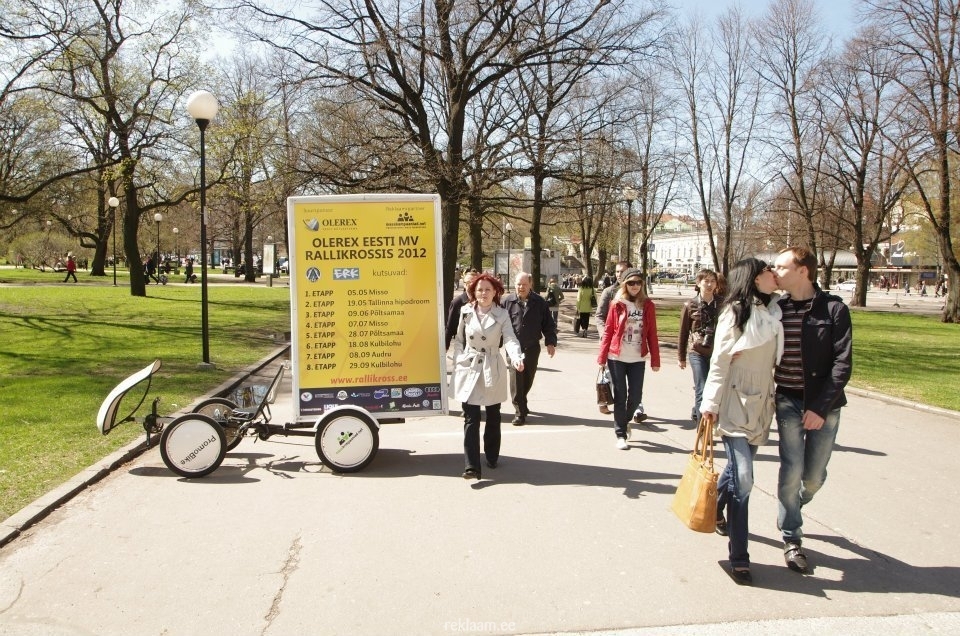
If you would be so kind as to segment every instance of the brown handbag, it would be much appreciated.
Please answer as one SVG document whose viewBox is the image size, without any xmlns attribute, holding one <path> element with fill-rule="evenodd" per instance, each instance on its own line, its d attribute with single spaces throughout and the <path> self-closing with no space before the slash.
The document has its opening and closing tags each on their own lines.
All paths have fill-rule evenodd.
<svg viewBox="0 0 960 636">
<path fill-rule="evenodd" d="M 697 431 L 697 436 L 693 452 L 688 457 L 688 462 L 672 502 L 671 508 L 681 521 L 691 529 L 698 532 L 711 533 L 715 531 L 716 525 L 718 473 L 714 469 L 713 459 L 714 455 L 713 431 L 706 419 L 701 418 Z"/>
</svg>

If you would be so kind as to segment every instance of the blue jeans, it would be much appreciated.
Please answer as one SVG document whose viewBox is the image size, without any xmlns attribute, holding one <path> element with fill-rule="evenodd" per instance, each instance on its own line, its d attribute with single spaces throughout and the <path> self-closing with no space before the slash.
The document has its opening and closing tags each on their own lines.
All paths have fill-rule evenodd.
<svg viewBox="0 0 960 636">
<path fill-rule="evenodd" d="M 718 497 L 717 512 L 718 520 L 726 510 L 728 534 L 728 550 L 731 567 L 737 568 L 750 567 L 750 560 L 748 550 L 748 517 L 749 499 L 754 483 L 753 460 L 757 453 L 758 446 L 750 445 L 746 438 L 722 436 L 727 458 L 727 464 L 718 481 Z"/>
<path fill-rule="evenodd" d="M 645 361 L 626 363 L 612 359 L 608 359 L 607 363 L 613 389 L 615 432 L 617 437 L 627 439 L 627 425 L 637 407 L 642 401 L 643 386 L 645 370 Z"/>
<path fill-rule="evenodd" d="M 802 506 L 809 503 L 822 486 L 827 476 L 827 469 L 839 427 L 840 410 L 836 409 L 827 414 L 822 428 L 818 430 L 805 430 L 802 425 L 803 400 L 777 393 L 776 398 L 776 417 L 778 426 L 780 465 L 778 484 L 778 526 L 785 542 L 800 542 L 802 538 Z"/>
<path fill-rule="evenodd" d="M 688 355 L 688 363 L 692 371 L 694 381 L 695 403 L 691 413 L 691 417 L 694 422 L 698 422 L 701 416 L 700 407 L 702 399 L 703 391 L 709 371 L 710 359 L 700 354 L 690 351 Z"/>
</svg>

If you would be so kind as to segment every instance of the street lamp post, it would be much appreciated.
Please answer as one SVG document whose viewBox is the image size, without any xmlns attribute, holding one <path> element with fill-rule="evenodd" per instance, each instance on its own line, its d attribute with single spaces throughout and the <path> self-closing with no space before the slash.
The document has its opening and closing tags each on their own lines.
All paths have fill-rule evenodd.
<svg viewBox="0 0 960 636">
<path fill-rule="evenodd" d="M 509 289 L 510 283 L 510 269 L 511 243 L 511 234 L 513 227 L 511 223 L 507 222 L 505 226 L 507 245 L 507 253 L 506 276 L 505 278 L 506 288 Z"/>
<path fill-rule="evenodd" d="M 631 234 L 632 230 L 632 203 L 637 197 L 637 191 L 633 188 L 628 186 L 623 189 L 623 196 L 627 203 L 627 241 L 626 260 L 633 264 L 634 264 L 632 257 L 632 238 Z"/>
<path fill-rule="evenodd" d="M 157 256 L 156 266 L 157 278 L 159 279 L 162 272 L 162 261 L 160 243 L 160 225 L 163 219 L 162 214 L 158 212 L 153 216 L 156 223 L 157 230 L 156 234 L 157 240 L 157 248 L 156 252 Z"/>
<path fill-rule="evenodd" d="M 179 268 L 180 264 L 179 246 L 178 235 L 179 231 L 177 227 L 173 227 L 172 232 L 175 238 L 175 257 L 177 260 L 176 267 Z"/>
<path fill-rule="evenodd" d="M 119 199 L 112 195 L 108 200 L 108 205 L 113 211 L 113 223 L 112 227 L 113 241 L 113 285 L 117 287 L 117 273 L 116 250 L 116 234 L 117 230 L 116 217 L 116 212 L 119 205 Z"/>
<path fill-rule="evenodd" d="M 209 352 L 208 298 L 207 289 L 207 246 L 205 208 L 206 199 L 205 160 L 205 130 L 210 121 L 214 118 L 219 108 L 219 104 L 214 96 L 207 91 L 196 91 L 189 96 L 186 105 L 188 112 L 197 124 L 200 132 L 200 232 L 201 254 L 201 309 L 203 366 L 211 366 Z"/>
</svg>

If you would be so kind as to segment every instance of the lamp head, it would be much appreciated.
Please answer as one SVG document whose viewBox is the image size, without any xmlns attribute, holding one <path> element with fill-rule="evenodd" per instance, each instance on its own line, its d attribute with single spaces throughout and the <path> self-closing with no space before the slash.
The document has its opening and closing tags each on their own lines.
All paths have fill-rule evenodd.
<svg viewBox="0 0 960 636">
<path fill-rule="evenodd" d="M 154 216 L 154 220 L 158 223 L 160 223 L 163 219 L 163 218 L 162 214 L 158 212 Z"/>
<path fill-rule="evenodd" d="M 512 223 L 508 222 L 505 226 L 505 230 L 510 233 L 513 229 Z"/>
<path fill-rule="evenodd" d="M 117 208 L 119 205 L 119 200 L 117 197 L 111 196 L 108 200 L 107 202 L 110 208 Z"/>
<path fill-rule="evenodd" d="M 213 94 L 204 90 L 193 92 L 187 99 L 186 106 L 188 112 L 192 118 L 198 121 L 202 120 L 209 121 L 215 117 L 219 109 L 219 105 Z"/>
<path fill-rule="evenodd" d="M 623 196 L 626 201 L 631 202 L 637 199 L 637 192 L 633 187 L 628 186 L 623 188 Z"/>
</svg>

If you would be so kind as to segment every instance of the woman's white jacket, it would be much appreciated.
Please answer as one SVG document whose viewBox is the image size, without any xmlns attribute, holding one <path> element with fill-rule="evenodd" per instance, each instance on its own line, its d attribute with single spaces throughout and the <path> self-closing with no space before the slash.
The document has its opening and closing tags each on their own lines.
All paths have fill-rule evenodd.
<svg viewBox="0 0 960 636">
<path fill-rule="evenodd" d="M 769 305 L 755 304 L 742 332 L 736 328 L 734 314 L 730 306 L 724 308 L 718 320 L 714 349 L 701 403 L 701 412 L 717 413 L 715 432 L 725 436 L 745 437 L 751 445 L 762 445 L 767 441 L 775 409 L 773 372 L 783 352 L 783 333 L 780 308 L 777 303 L 778 296 L 774 295 Z"/>
<path fill-rule="evenodd" d="M 493 305 L 489 313 L 480 318 L 472 303 L 462 307 L 458 335 L 454 340 L 454 351 L 453 394 L 455 399 L 463 403 L 485 406 L 505 402 L 509 397 L 508 369 L 500 353 L 501 340 L 511 360 L 522 360 L 523 356 L 520 344 L 516 337 L 507 311 L 498 305 Z"/>
</svg>

